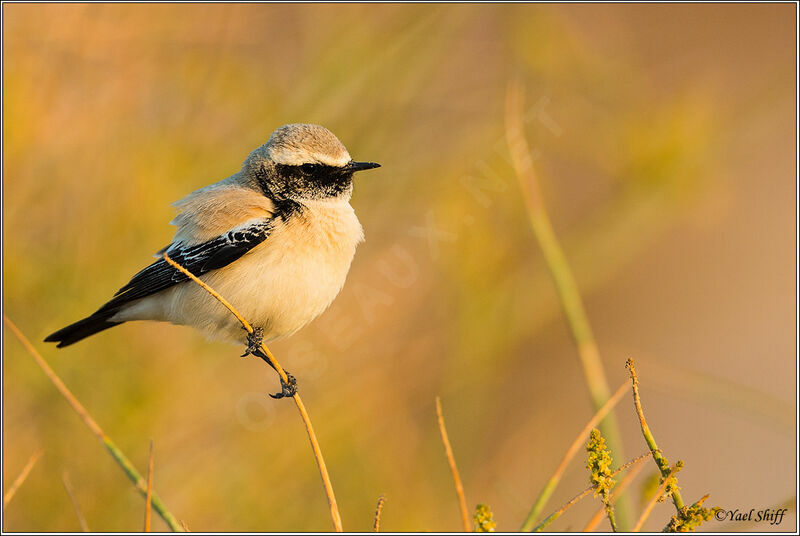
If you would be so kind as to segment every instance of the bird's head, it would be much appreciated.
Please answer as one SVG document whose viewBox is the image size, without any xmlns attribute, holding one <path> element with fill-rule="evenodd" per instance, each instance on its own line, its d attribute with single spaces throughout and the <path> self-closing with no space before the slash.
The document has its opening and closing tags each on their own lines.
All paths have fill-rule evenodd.
<svg viewBox="0 0 800 536">
<path fill-rule="evenodd" d="M 268 195 L 301 201 L 308 199 L 327 199 L 343 197 L 349 199 L 352 192 L 352 180 L 354 172 L 379 167 L 377 163 L 353 161 L 343 144 L 328 130 L 322 126 L 310 124 L 289 124 L 276 129 L 266 143 L 251 153 L 243 167 L 244 174 Z"/>
</svg>

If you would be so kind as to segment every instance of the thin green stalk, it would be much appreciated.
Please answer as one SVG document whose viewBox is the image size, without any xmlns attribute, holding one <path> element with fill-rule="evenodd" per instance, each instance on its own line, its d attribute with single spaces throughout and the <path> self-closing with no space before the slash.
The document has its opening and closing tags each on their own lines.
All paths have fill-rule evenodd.
<svg viewBox="0 0 800 536">
<path fill-rule="evenodd" d="M 150 532 L 151 524 L 152 496 L 154 461 L 154 442 L 151 438 L 150 443 L 150 447 L 148 469 L 147 487 L 144 522 L 144 532 Z"/>
<path fill-rule="evenodd" d="M 147 485 L 145 480 L 135 468 L 128 458 L 104 432 L 58 376 L 30 342 L 8 316 L 3 314 L 4 322 L 42 369 L 51 382 L 98 439 L 104 444 L 106 448 L 144 498 L 147 494 Z M 152 498 L 152 506 L 173 532 L 183 532 L 183 528 L 175 516 L 171 514 L 159 496 L 153 491 Z"/>
<path fill-rule="evenodd" d="M 617 521 L 616 523 L 616 518 L 613 506 L 609 503 L 605 505 L 605 510 L 609 520 L 613 532 L 618 532 Z"/>
<path fill-rule="evenodd" d="M 523 123 L 522 91 L 519 84 L 510 84 L 506 104 L 506 138 L 513 166 L 521 186 L 531 226 L 553 280 L 578 352 L 584 375 L 595 409 L 600 409 L 610 397 L 610 391 L 598 349 L 579 290 L 571 269 L 550 221 L 534 168 L 530 150 L 524 134 Z M 624 459 L 621 439 L 616 419 L 612 410 L 600 424 L 600 428 L 616 458 Z M 620 529 L 624 531 L 629 526 L 627 497 L 622 497 L 617 505 L 620 521 Z"/>
<path fill-rule="evenodd" d="M 670 466 L 669 462 L 663 455 L 657 445 L 644 416 L 639 393 L 638 382 L 633 359 L 629 358 L 626 363 L 631 379 L 634 402 L 643 435 L 657 465 L 666 485 L 674 472 Z M 676 484 L 671 494 L 673 502 L 680 515 L 684 503 Z"/>
</svg>

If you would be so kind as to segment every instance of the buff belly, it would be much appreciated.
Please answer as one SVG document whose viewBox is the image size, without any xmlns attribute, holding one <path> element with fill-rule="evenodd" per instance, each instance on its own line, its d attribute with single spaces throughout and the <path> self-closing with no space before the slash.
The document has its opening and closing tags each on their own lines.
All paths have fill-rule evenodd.
<svg viewBox="0 0 800 536">
<path fill-rule="evenodd" d="M 279 224 L 267 240 L 230 265 L 205 274 L 201 278 L 230 302 L 252 325 L 263 328 L 265 341 L 292 334 L 321 314 L 331 303 L 343 286 L 358 243 L 363 240 L 362 229 L 349 203 L 320 202 L 308 206 L 300 213 Z M 209 338 L 239 342 L 245 341 L 245 334 L 238 320 L 214 298 L 190 280 L 134 303 L 116 315 L 115 320 L 157 320 L 196 327 Z"/>
</svg>

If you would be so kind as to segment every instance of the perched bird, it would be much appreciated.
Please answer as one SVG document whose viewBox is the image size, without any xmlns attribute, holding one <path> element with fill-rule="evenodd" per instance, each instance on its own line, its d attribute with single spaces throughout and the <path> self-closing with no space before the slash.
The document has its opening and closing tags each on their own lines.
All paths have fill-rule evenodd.
<svg viewBox="0 0 800 536">
<path fill-rule="evenodd" d="M 358 244 L 363 240 L 363 230 L 350 204 L 354 172 L 380 167 L 377 163 L 353 161 L 343 144 L 326 128 L 309 124 L 289 124 L 274 130 L 267 143 L 251 152 L 238 173 L 192 193 L 174 204 L 180 212 L 171 223 L 178 227 L 172 242 L 155 255 L 160 259 L 139 272 L 95 313 L 48 336 L 45 342 L 57 342 L 59 347 L 68 346 L 100 331 L 134 320 L 155 320 L 196 327 L 210 338 L 241 342 L 245 334 L 237 319 L 215 299 L 160 257 L 164 252 L 227 298 L 256 329 L 255 337 L 248 337 L 248 350 L 270 362 L 259 351 L 260 339 L 270 340 L 292 334 L 322 313 L 341 290 Z"/>
</svg>

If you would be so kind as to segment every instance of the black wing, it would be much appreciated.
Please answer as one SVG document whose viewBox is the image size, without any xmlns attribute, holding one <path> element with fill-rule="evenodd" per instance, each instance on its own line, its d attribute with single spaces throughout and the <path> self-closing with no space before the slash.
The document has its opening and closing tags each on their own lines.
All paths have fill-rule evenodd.
<svg viewBox="0 0 800 536">
<path fill-rule="evenodd" d="M 197 276 L 225 266 L 238 259 L 267 238 L 273 229 L 274 219 L 257 220 L 247 225 L 236 228 L 220 236 L 205 242 L 190 246 L 173 245 L 165 249 L 170 258 Z M 138 273 L 123 287 L 116 293 L 113 299 L 101 307 L 95 314 L 119 310 L 121 306 L 133 301 L 153 294 L 190 279 L 186 275 L 169 265 L 164 259 L 160 259 Z"/>
</svg>

